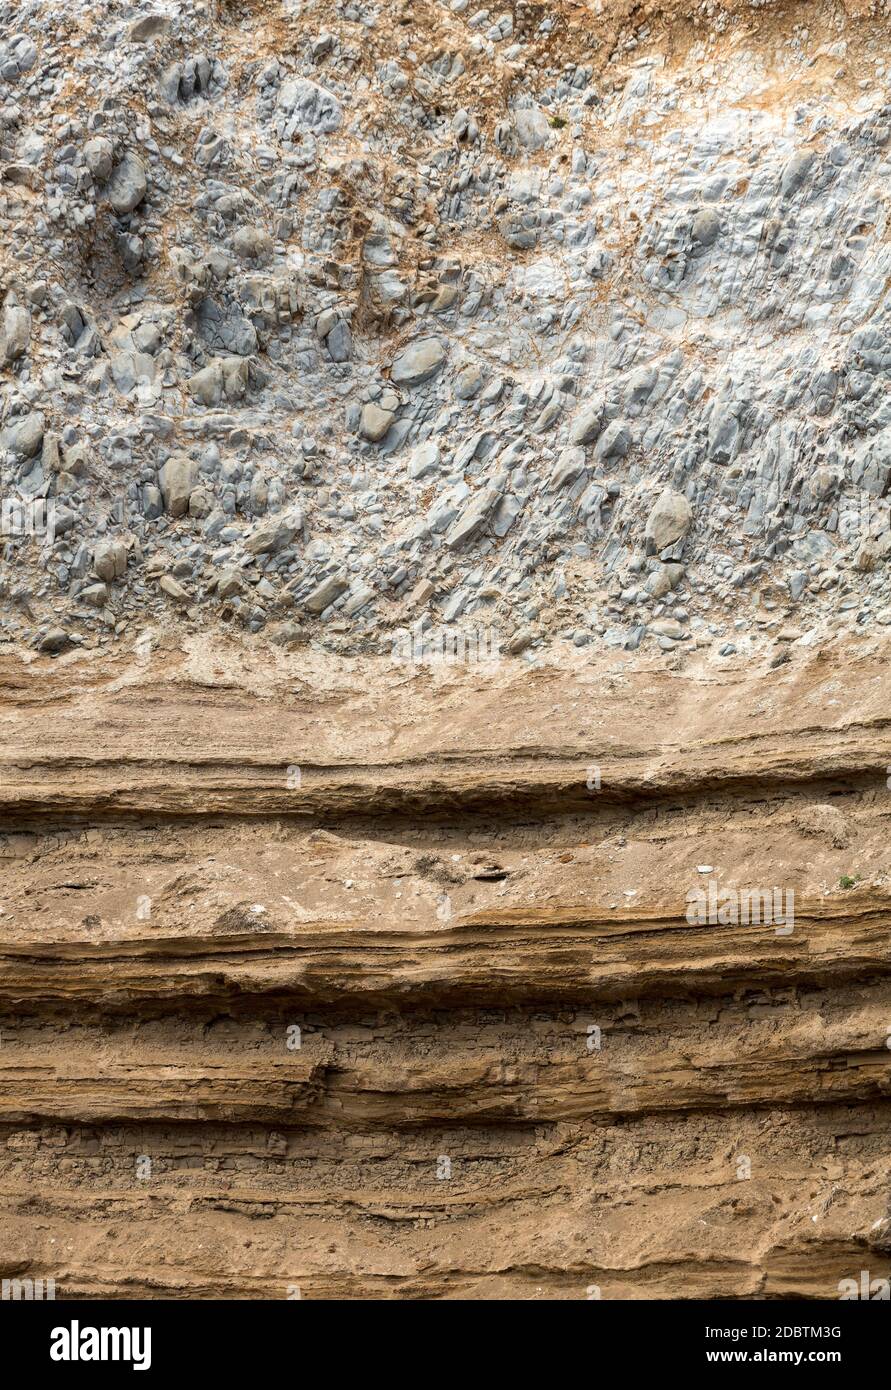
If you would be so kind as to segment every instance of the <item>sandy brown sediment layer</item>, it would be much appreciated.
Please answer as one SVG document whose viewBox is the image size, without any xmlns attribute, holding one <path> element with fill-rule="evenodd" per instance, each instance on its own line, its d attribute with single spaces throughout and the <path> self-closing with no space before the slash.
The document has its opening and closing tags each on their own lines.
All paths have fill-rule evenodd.
<svg viewBox="0 0 891 1390">
<path fill-rule="evenodd" d="M 300 709 L 291 707 L 292 668 L 245 669 L 243 654 L 189 649 L 144 670 L 6 664 L 0 720 L 3 890 L 0 938 L 0 1272 L 54 1278 L 68 1296 L 422 1299 L 682 1298 L 835 1298 L 840 1279 L 891 1269 L 887 1142 L 891 1080 L 891 899 L 888 888 L 887 683 L 881 650 L 847 670 L 825 659 L 787 671 L 767 690 L 758 674 L 717 681 L 722 705 L 693 678 L 626 667 L 431 673 L 301 671 Z M 688 921 L 688 894 L 707 886 L 793 895 L 791 921 Z M 286 786 L 286 766 L 301 766 L 300 787 Z"/>
</svg>

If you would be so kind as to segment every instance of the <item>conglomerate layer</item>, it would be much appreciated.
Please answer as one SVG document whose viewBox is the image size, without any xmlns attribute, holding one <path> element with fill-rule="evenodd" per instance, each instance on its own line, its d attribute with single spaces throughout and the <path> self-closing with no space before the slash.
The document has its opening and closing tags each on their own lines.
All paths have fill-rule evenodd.
<svg viewBox="0 0 891 1390">
<path fill-rule="evenodd" d="M 169 0 L 0 0 L 0 471 L 6 568 L 0 633 L 47 652 L 109 640 L 151 620 L 199 631 L 226 627 L 349 654 L 388 652 L 403 628 L 434 647 L 444 626 L 530 656 L 556 638 L 583 648 L 707 649 L 717 661 L 743 663 L 781 632 L 844 631 L 854 642 L 891 622 L 889 484 L 891 473 L 888 202 L 890 121 L 887 6 L 851 0 L 749 0 L 691 5 L 604 0 L 475 10 L 468 0 L 213 0 L 201 5 Z"/>
</svg>

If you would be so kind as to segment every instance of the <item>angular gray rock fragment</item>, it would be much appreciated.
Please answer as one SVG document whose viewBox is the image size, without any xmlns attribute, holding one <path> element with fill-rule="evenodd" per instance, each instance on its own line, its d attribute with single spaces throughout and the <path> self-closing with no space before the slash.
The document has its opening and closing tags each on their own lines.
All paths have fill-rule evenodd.
<svg viewBox="0 0 891 1390">
<path fill-rule="evenodd" d="M 59 626 L 51 626 L 42 637 L 38 644 L 38 649 L 42 652 L 50 654 L 56 654 L 62 651 L 69 645 L 71 640 L 67 631 Z"/>
<path fill-rule="evenodd" d="M 361 583 L 350 594 L 343 606 L 343 614 L 348 617 L 363 611 L 377 596 L 376 591 L 369 585 Z"/>
<path fill-rule="evenodd" d="M 238 571 L 230 568 L 221 571 L 217 579 L 215 590 L 218 597 L 225 599 L 241 592 L 242 588 L 242 581 Z"/>
<path fill-rule="evenodd" d="M 719 214 L 713 209 L 707 208 L 699 211 L 695 216 L 692 223 L 691 236 L 694 243 L 708 248 L 715 242 L 720 233 L 721 224 Z"/>
<path fill-rule="evenodd" d="M 186 103 L 199 96 L 209 96 L 224 90 L 228 84 L 228 76 L 223 65 L 218 59 L 201 54 L 176 63 L 166 69 L 161 79 L 161 91 L 169 103 Z"/>
<path fill-rule="evenodd" d="M 517 212 L 507 214 L 499 220 L 499 230 L 508 246 L 516 250 L 529 250 L 535 247 L 538 241 L 537 216 L 534 212 Z"/>
<path fill-rule="evenodd" d="M 603 401 L 595 400 L 582 408 L 574 418 L 570 427 L 570 442 L 577 445 L 584 445 L 594 442 L 598 437 L 602 427 L 604 408 Z"/>
<path fill-rule="evenodd" d="M 3 432 L 2 441 L 3 445 L 19 458 L 33 458 L 39 453 L 44 438 L 44 417 L 42 413 L 34 411 L 11 421 Z"/>
<path fill-rule="evenodd" d="M 10 81 L 33 68 L 37 60 L 38 50 L 32 39 L 26 35 L 14 35 L 7 39 L 0 50 L 0 76 Z"/>
<path fill-rule="evenodd" d="M 627 425 L 620 421 L 614 420 L 607 425 L 598 440 L 595 452 L 597 458 L 603 460 L 622 458 L 627 454 L 631 444 L 631 433 Z"/>
<path fill-rule="evenodd" d="M 530 151 L 536 151 L 542 149 L 548 142 L 551 133 L 546 115 L 539 107 L 530 107 L 518 110 L 514 114 L 513 121 L 519 143 L 526 149 Z"/>
<path fill-rule="evenodd" d="M 251 261 L 261 261 L 269 258 L 272 250 L 272 240 L 263 228 L 247 226 L 237 228 L 233 234 L 232 241 L 233 249 L 240 259 Z"/>
<path fill-rule="evenodd" d="M 310 613 L 321 613 L 335 601 L 349 586 L 349 580 L 345 571 L 339 571 L 325 579 L 312 591 L 305 601 L 304 606 Z"/>
<path fill-rule="evenodd" d="M 456 549 L 474 536 L 482 526 L 500 498 L 500 490 L 494 486 L 487 486 L 480 490 L 454 522 L 446 534 L 445 543 L 449 549 Z"/>
<path fill-rule="evenodd" d="M 87 140 L 83 148 L 84 157 L 91 175 L 101 182 L 108 180 L 111 175 L 113 167 L 114 146 L 109 138 L 101 136 L 97 136 Z"/>
<path fill-rule="evenodd" d="M 859 447 L 851 462 L 851 474 L 853 482 L 874 497 L 884 497 L 891 482 L 891 426 Z"/>
<path fill-rule="evenodd" d="M 189 391 L 196 401 L 209 407 L 219 405 L 223 399 L 233 402 L 240 401 L 247 392 L 249 377 L 247 360 L 237 357 L 216 359 L 191 377 L 187 383 Z"/>
<path fill-rule="evenodd" d="M 177 603 L 184 604 L 190 600 L 190 595 L 180 583 L 172 575 L 166 574 L 159 579 L 160 590 Z"/>
<path fill-rule="evenodd" d="M 272 517 L 255 527 L 254 531 L 244 540 L 245 549 L 251 554 L 276 553 L 285 548 L 303 528 L 303 516 L 301 510 L 295 507 L 289 511 Z"/>
<path fill-rule="evenodd" d="M 478 393 L 482 385 L 483 376 L 480 367 L 476 364 L 471 364 L 461 370 L 455 378 L 454 391 L 457 398 L 463 400 L 470 399 Z"/>
<path fill-rule="evenodd" d="M 353 347 L 351 330 L 348 322 L 339 318 L 323 341 L 333 362 L 338 363 L 343 363 L 351 360 Z"/>
<path fill-rule="evenodd" d="M 665 489 L 652 507 L 646 523 L 645 535 L 647 542 L 652 544 L 652 551 L 659 553 L 685 537 L 691 525 L 693 513 L 689 502 L 684 496 L 670 489 Z"/>
<path fill-rule="evenodd" d="M 235 354 L 241 356 L 250 356 L 257 351 L 257 334 L 255 328 L 233 301 L 218 302 L 208 296 L 200 302 L 196 311 L 196 317 L 198 333 L 206 344 L 215 351 Z"/>
<path fill-rule="evenodd" d="M 574 483 L 584 472 L 586 465 L 586 457 L 584 449 L 580 447 L 564 449 L 556 461 L 549 482 L 549 486 L 551 490 L 557 491 Z"/>
<path fill-rule="evenodd" d="M 673 642 L 681 640 L 688 635 L 681 623 L 672 618 L 657 619 L 649 625 L 649 631 L 659 637 L 669 639 Z"/>
<path fill-rule="evenodd" d="M 434 442 L 428 442 L 417 447 L 409 459 L 408 472 L 410 478 L 415 479 L 421 478 L 436 470 L 439 466 L 440 460 L 440 449 Z"/>
<path fill-rule="evenodd" d="M 131 43 L 145 43 L 152 39 L 166 34 L 170 26 L 170 17 L 160 12 L 153 12 L 142 16 L 134 21 L 129 28 L 127 37 Z"/>
<path fill-rule="evenodd" d="M 269 638 L 274 644 L 287 648 L 292 648 L 308 641 L 308 633 L 301 626 L 290 621 L 286 621 L 273 626 L 269 631 Z"/>
<path fill-rule="evenodd" d="M 718 463 L 727 464 L 734 458 L 739 446 L 740 438 L 740 424 L 736 415 L 728 408 L 716 408 L 712 414 L 709 427 L 708 440 L 709 457 Z"/>
<path fill-rule="evenodd" d="M 279 91 L 276 106 L 276 126 L 283 139 L 289 140 L 303 132 L 318 134 L 328 134 L 337 131 L 342 124 L 343 116 L 341 105 L 333 94 L 308 79 L 300 78 L 283 84 Z"/>
<path fill-rule="evenodd" d="M 165 509 L 172 517 L 179 517 L 187 512 L 192 491 L 197 484 L 199 467 L 196 461 L 183 456 L 174 456 L 165 462 L 159 472 L 159 485 Z"/>
<path fill-rule="evenodd" d="M 0 363 L 8 364 L 24 356 L 29 346 L 32 322 L 29 310 L 23 306 L 8 304 L 4 307 L 0 321 Z"/>
<path fill-rule="evenodd" d="M 79 601 L 86 603 L 92 607 L 101 608 L 105 606 L 108 600 L 108 590 L 106 584 L 101 582 L 85 586 L 78 594 Z"/>
<path fill-rule="evenodd" d="M 795 153 L 786 164 L 783 170 L 780 182 L 780 189 L 783 196 L 788 197 L 793 193 L 804 183 L 816 160 L 816 153 L 812 150 L 800 150 Z"/>
<path fill-rule="evenodd" d="M 490 524 L 493 535 L 500 539 L 507 535 L 522 510 L 523 504 L 521 499 L 513 494 L 508 494 L 499 501 L 490 518 Z"/>
<path fill-rule="evenodd" d="M 110 540 L 101 543 L 95 547 L 93 557 L 93 570 L 99 579 L 108 582 L 121 577 L 126 573 L 127 565 L 127 552 L 125 544 L 119 540 Z"/>
</svg>

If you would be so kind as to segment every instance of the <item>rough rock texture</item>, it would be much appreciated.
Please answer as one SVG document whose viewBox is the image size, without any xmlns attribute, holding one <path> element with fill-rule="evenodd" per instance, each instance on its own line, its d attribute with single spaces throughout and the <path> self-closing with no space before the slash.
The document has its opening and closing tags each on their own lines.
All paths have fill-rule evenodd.
<svg viewBox="0 0 891 1390">
<path fill-rule="evenodd" d="M 0 932 L 0 1269 L 54 1279 L 68 1296 L 500 1298 L 802 1297 L 837 1298 L 839 1279 L 891 1271 L 888 1026 L 891 967 L 886 650 L 850 663 L 815 657 L 772 678 L 668 674 L 636 654 L 539 666 L 422 670 L 348 663 L 193 642 L 109 662 L 77 652 L 1 665 L 0 749 L 4 884 Z M 684 903 L 705 872 L 723 885 L 779 883 L 797 894 L 791 934 L 764 923 L 691 926 Z"/>
<path fill-rule="evenodd" d="M 254 633 L 295 620 L 303 641 L 346 653 L 388 651 L 401 626 L 490 627 L 529 660 L 552 639 L 683 654 L 694 642 L 741 663 L 759 642 L 753 617 L 861 634 L 891 621 L 887 205 L 891 128 L 885 4 L 738 0 L 681 7 L 668 0 L 478 9 L 467 3 L 298 5 L 289 0 L 75 6 L 3 0 L 0 24 L 0 469 L 3 494 L 21 499 L 18 523 L 4 525 L 5 558 L 29 604 L 0 611 L 0 632 L 40 649 L 60 624 L 77 644 L 121 633 L 145 614 L 202 629 L 233 625 Z M 251 549 L 252 526 L 296 506 L 302 526 L 272 552 Z M 126 546 L 128 566 L 98 595 L 89 555 L 108 536 Z M 190 598 L 179 613 L 149 570 L 157 559 Z M 652 526 L 653 507 L 669 493 L 687 524 Z M 235 570 L 244 584 L 227 595 L 219 575 Z M 167 499 L 171 460 L 183 485 Z M 55 508 L 49 540 L 37 511 Z"/>
<path fill-rule="evenodd" d="M 0 1 L 0 1158 L 0 1276 L 53 1277 L 61 1297 L 452 1298 L 838 1297 L 840 1279 L 891 1275 L 891 957 L 889 643 L 891 620 L 890 7 L 881 0 L 591 0 L 477 9 L 467 0 Z M 697 892 L 785 896 L 785 923 L 690 916 Z"/>
</svg>

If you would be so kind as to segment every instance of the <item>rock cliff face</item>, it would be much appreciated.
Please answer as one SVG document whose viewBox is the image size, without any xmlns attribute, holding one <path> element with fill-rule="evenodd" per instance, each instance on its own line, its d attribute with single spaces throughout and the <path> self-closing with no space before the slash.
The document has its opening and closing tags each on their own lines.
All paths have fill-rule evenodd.
<svg viewBox="0 0 891 1390">
<path fill-rule="evenodd" d="M 1 632 L 48 653 L 122 634 L 149 620 L 199 630 L 227 627 L 350 654 L 389 652 L 398 629 L 490 631 L 514 653 L 542 651 L 554 638 L 590 648 L 709 649 L 718 660 L 745 659 L 789 625 L 866 634 L 890 622 L 888 251 L 889 103 L 886 4 L 595 0 L 477 10 L 467 1 L 318 4 L 283 0 L 70 4 L 0 2 L 0 432 L 7 590 Z"/>
<path fill-rule="evenodd" d="M 85 653 L 0 666 L 0 855 L 4 863 L 0 952 L 0 1273 L 51 1278 L 71 1297 L 462 1298 L 838 1297 L 839 1280 L 891 1271 L 889 1187 L 891 899 L 887 854 L 891 747 L 884 648 L 854 658 L 823 653 L 771 673 L 668 672 L 639 653 L 552 663 L 411 669 L 192 641 L 137 659 Z M 745 911 L 736 890 L 758 890 L 761 911 Z M 721 902 L 722 919 L 708 920 L 709 893 Z"/>
<path fill-rule="evenodd" d="M 478 9 L 468 0 L 0 0 L 0 1224 L 0 1276 L 55 1279 L 60 1296 L 471 1299 L 838 1297 L 840 1280 L 891 1273 L 891 957 L 889 639 L 891 620 L 890 6 L 865 0 L 557 0 Z"/>
</svg>

